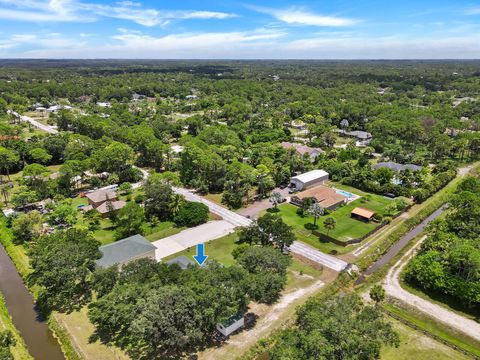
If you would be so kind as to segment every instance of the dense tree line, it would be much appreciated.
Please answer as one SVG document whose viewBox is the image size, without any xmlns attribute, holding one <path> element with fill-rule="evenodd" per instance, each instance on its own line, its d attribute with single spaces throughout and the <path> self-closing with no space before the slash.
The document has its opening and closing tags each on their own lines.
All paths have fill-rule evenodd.
<svg viewBox="0 0 480 360">
<path fill-rule="evenodd" d="M 407 281 L 426 290 L 436 293 L 448 295 L 467 306 L 478 307 L 480 303 L 480 199 L 480 180 L 470 176 L 460 184 L 455 195 L 450 202 L 446 217 L 430 227 L 429 235 L 422 245 L 418 253 L 407 266 L 404 276 Z"/>
<path fill-rule="evenodd" d="M 383 314 L 379 308 L 371 306 L 365 306 L 358 295 L 351 294 L 339 296 L 325 300 L 310 300 L 298 310 L 296 326 L 290 329 L 281 331 L 277 336 L 273 348 L 269 351 L 271 359 L 297 359 L 301 360 L 314 359 L 379 359 L 381 347 L 385 345 L 399 346 L 399 337 L 393 330 L 391 324 L 386 321 Z"/>
</svg>

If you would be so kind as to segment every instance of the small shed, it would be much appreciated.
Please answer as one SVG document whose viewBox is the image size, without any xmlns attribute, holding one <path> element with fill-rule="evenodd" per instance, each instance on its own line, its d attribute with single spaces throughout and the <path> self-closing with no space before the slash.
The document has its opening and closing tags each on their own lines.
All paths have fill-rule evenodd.
<svg viewBox="0 0 480 360">
<path fill-rule="evenodd" d="M 372 211 L 364 208 L 357 207 L 351 211 L 351 217 L 355 218 L 359 220 L 368 222 L 372 220 L 375 214 L 376 213 Z"/>
<path fill-rule="evenodd" d="M 140 259 L 145 258 L 155 259 L 155 253 L 156 247 L 142 236 L 137 234 L 110 244 L 104 245 L 99 247 L 100 252 L 102 253 L 102 257 L 96 261 L 96 266 L 100 268 L 106 268 L 115 265 L 121 266 L 129 262 Z"/>
<path fill-rule="evenodd" d="M 325 182 L 329 180 L 329 175 L 326 171 L 322 170 L 314 170 L 292 177 L 290 181 L 291 187 L 292 187 L 299 191 L 304 190 L 315 185 L 323 184 Z"/>
<path fill-rule="evenodd" d="M 225 321 L 216 325 L 216 329 L 224 336 L 227 337 L 229 336 L 236 331 L 244 327 L 245 326 L 245 322 L 243 313 L 237 313 L 237 314 L 231 317 Z"/>
<path fill-rule="evenodd" d="M 166 262 L 166 264 L 171 265 L 176 264 L 183 270 L 187 269 L 189 265 L 195 265 L 195 263 L 187 257 L 182 255 L 182 256 L 177 257 Z"/>
</svg>

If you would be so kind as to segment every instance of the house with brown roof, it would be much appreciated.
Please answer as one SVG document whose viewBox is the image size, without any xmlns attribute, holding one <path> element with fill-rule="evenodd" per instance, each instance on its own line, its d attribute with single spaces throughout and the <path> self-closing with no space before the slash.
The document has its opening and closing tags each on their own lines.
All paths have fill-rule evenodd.
<svg viewBox="0 0 480 360">
<path fill-rule="evenodd" d="M 109 210 L 108 201 L 103 203 L 95 209 L 101 214 L 102 218 L 107 218 L 111 211 L 115 212 L 119 210 L 125 206 L 127 202 L 120 200 L 116 201 L 110 201 L 111 207 Z"/>
<path fill-rule="evenodd" d="M 291 198 L 291 203 L 298 206 L 300 205 L 302 200 L 306 198 L 311 198 L 315 202 L 319 204 L 323 209 L 333 210 L 342 205 L 347 203 L 348 198 L 342 195 L 337 193 L 334 189 L 321 185 L 316 187 L 308 189 L 297 194 Z"/>
<path fill-rule="evenodd" d="M 372 220 L 374 218 L 375 212 L 372 211 L 364 208 L 358 207 L 356 207 L 356 208 L 352 210 L 351 215 L 352 218 L 355 218 L 362 221 L 368 222 Z"/>
<path fill-rule="evenodd" d="M 282 142 L 281 147 L 287 150 L 293 149 L 298 154 L 301 156 L 308 155 L 312 161 L 315 160 L 316 157 L 324 152 L 322 149 L 318 148 L 313 148 L 306 145 L 300 143 Z"/>
<path fill-rule="evenodd" d="M 102 204 L 108 200 L 113 201 L 115 201 L 117 196 L 115 191 L 111 189 L 107 189 L 109 190 L 100 190 L 91 192 L 86 194 L 86 198 L 88 199 L 88 203 L 94 208 L 97 208 Z"/>
</svg>

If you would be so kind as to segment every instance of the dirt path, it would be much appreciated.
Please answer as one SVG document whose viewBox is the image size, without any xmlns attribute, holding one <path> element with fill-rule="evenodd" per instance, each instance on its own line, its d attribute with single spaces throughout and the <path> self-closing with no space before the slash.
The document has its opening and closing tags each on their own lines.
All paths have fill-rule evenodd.
<svg viewBox="0 0 480 360">
<path fill-rule="evenodd" d="M 384 281 L 384 286 L 387 294 L 401 301 L 414 307 L 429 316 L 434 315 L 435 319 L 446 324 L 446 325 L 473 338 L 480 341 L 480 323 L 467 318 L 460 315 L 441 306 L 424 299 L 409 292 L 402 288 L 400 284 L 399 278 L 402 271 L 408 262 L 415 254 L 415 250 L 419 247 L 426 237 L 424 236 L 390 269 Z"/>
<path fill-rule="evenodd" d="M 222 346 L 218 348 L 209 349 L 199 355 L 199 360 L 233 359 L 239 356 L 251 347 L 259 340 L 268 336 L 272 330 L 278 328 L 279 322 L 285 322 L 289 316 L 294 311 L 296 307 L 323 287 L 325 284 L 322 280 L 318 280 L 310 286 L 294 290 L 287 293 L 282 296 L 279 301 L 269 308 L 264 314 L 259 317 L 255 326 L 238 334 L 233 336 Z"/>
</svg>

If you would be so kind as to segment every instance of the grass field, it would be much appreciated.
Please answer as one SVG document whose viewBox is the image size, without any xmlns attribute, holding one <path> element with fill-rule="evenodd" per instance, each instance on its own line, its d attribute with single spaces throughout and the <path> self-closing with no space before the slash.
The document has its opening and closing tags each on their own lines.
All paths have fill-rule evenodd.
<svg viewBox="0 0 480 360">
<path fill-rule="evenodd" d="M 384 216 L 384 208 L 393 201 L 378 195 L 366 193 L 362 191 L 350 187 L 332 183 L 336 187 L 351 192 L 362 197 L 344 206 L 339 207 L 334 211 L 317 219 L 318 231 L 336 239 L 340 241 L 345 241 L 362 237 L 379 226 L 381 224 L 374 222 L 366 223 L 355 219 L 351 217 L 352 210 L 357 207 L 362 207 L 373 211 Z M 278 213 L 288 225 L 292 226 L 297 239 L 305 242 L 328 253 L 335 249 L 339 254 L 351 251 L 352 247 L 347 248 L 326 242 L 321 242 L 317 236 L 313 235 L 311 230 L 314 220 L 312 216 L 308 215 L 302 217 L 296 214 L 298 207 L 291 204 L 283 204 L 278 207 L 279 211 Z M 322 223 L 327 217 L 335 218 L 336 224 L 335 230 L 327 231 Z"/>
<path fill-rule="evenodd" d="M 15 360 L 26 360 L 33 359 L 28 352 L 25 344 L 18 331 L 15 327 L 5 305 L 3 298 L 0 293 L 0 331 L 9 330 L 13 332 L 16 341 L 16 345 L 10 348 L 12 354 Z"/>
<path fill-rule="evenodd" d="M 389 346 L 382 349 L 380 358 L 383 360 L 409 360 L 413 359 L 418 360 L 448 360 L 452 359 L 465 360 L 471 358 L 441 343 L 420 332 L 415 330 L 400 322 L 392 319 L 392 323 L 395 330 L 399 335 L 400 339 L 400 346 L 397 348 Z"/>
<path fill-rule="evenodd" d="M 238 238 L 238 236 L 235 232 L 219 239 L 211 241 L 205 244 L 205 253 L 209 256 L 209 260 L 215 260 L 226 266 L 230 266 L 235 264 L 235 260 L 232 255 L 234 249 L 239 246 L 236 242 Z M 286 289 L 304 287 L 310 284 L 321 275 L 321 271 L 314 268 L 295 259 L 294 258 L 289 268 L 287 276 L 287 285 Z M 193 261 L 193 257 L 196 253 L 196 247 L 192 247 L 181 252 L 177 253 L 165 258 L 165 261 L 175 258 L 182 255 L 186 256 Z"/>
<path fill-rule="evenodd" d="M 404 305 L 400 306 L 392 303 L 384 303 L 383 306 L 387 311 L 415 326 L 443 340 L 476 355 L 477 357 L 480 356 L 480 343 L 471 338 L 440 323 L 433 318 L 429 317 L 410 306 L 404 309 Z"/>
</svg>

